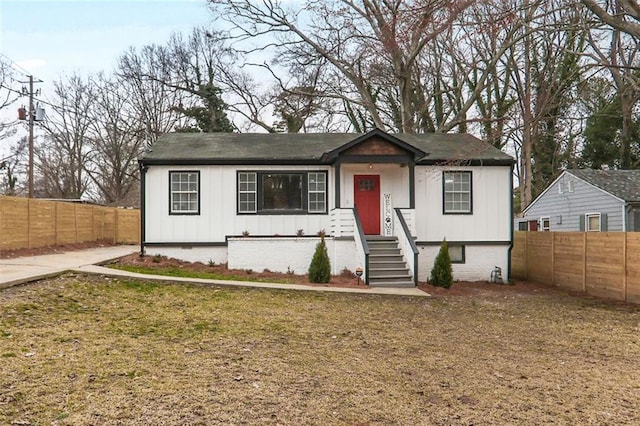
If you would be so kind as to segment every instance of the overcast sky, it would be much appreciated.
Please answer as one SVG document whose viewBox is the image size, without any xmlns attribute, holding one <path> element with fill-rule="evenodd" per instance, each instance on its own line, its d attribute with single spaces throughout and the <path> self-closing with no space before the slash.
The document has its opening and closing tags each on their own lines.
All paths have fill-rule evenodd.
<svg viewBox="0 0 640 426">
<path fill-rule="evenodd" d="M 188 31 L 195 26 L 209 24 L 212 19 L 204 0 L 65 0 L 60 1 L 38 0 L 0 0 L 0 51 L 23 68 L 22 73 L 30 73 L 44 81 L 43 88 L 62 75 L 77 72 L 83 73 L 112 70 L 118 56 L 130 46 L 141 46 L 154 43 L 163 45 L 174 31 Z"/>
<path fill-rule="evenodd" d="M 164 44 L 173 32 L 189 32 L 193 27 L 211 24 L 212 16 L 207 8 L 205 0 L 0 0 L 0 53 L 14 62 L 16 71 L 14 89 L 20 90 L 22 84 L 17 81 L 26 81 L 29 74 L 44 82 L 35 85 L 35 89 L 41 89 L 41 99 L 49 98 L 53 89 L 53 81 L 65 75 L 74 73 L 87 74 L 101 71 L 110 72 L 114 69 L 118 56 L 131 46 L 140 47 L 149 44 Z M 15 104 L 0 111 L 0 119 L 5 123 L 17 120 L 17 107 L 28 104 L 28 97 L 18 98 Z M 16 138 L 27 133 L 23 122 L 14 122 L 19 132 L 15 137 L 0 142 L 0 159 L 7 155 L 10 144 L 14 143 Z"/>
</svg>

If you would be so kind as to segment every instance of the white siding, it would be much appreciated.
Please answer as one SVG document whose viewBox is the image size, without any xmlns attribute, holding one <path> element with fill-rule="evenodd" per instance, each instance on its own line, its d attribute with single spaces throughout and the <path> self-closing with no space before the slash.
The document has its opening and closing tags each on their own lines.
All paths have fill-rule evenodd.
<svg viewBox="0 0 640 426">
<path fill-rule="evenodd" d="M 305 235 L 315 235 L 321 230 L 330 231 L 330 214 L 296 215 L 238 215 L 236 203 L 237 196 L 236 171 L 241 170 L 259 171 L 264 170 L 293 170 L 297 171 L 312 170 L 329 171 L 327 199 L 329 211 L 333 206 L 333 170 L 327 167 L 301 167 L 281 166 L 273 168 L 263 167 L 203 166 L 150 166 L 146 174 L 145 242 L 172 242 L 176 243 L 189 242 L 225 242 L 226 236 L 240 235 L 245 231 L 254 236 L 286 235 L 291 236 L 302 230 Z M 169 170 L 200 170 L 200 215 L 169 215 Z"/>
<path fill-rule="evenodd" d="M 223 264 L 228 262 L 226 246 L 191 247 L 149 246 L 145 246 L 145 254 L 149 256 L 159 255 L 179 259 L 190 262 L 201 262 L 206 264 L 209 262 L 213 262 L 217 264 Z"/>
<path fill-rule="evenodd" d="M 454 280 L 459 281 L 490 281 L 491 273 L 495 266 L 499 266 L 502 270 L 503 281 L 507 279 L 508 252 L 508 246 L 467 245 L 465 248 L 465 263 L 458 263 L 452 264 L 453 276 Z M 434 245 L 432 246 L 420 246 L 419 263 L 419 279 L 422 281 L 427 281 L 430 275 L 436 257 L 441 246 Z"/>
<path fill-rule="evenodd" d="M 392 203 L 394 208 L 405 208 L 409 207 L 409 171 L 408 167 L 402 167 L 398 164 L 373 164 L 371 169 L 367 164 L 344 164 L 341 169 L 341 208 L 354 208 L 354 175 L 380 175 L 380 205 L 382 209 L 383 194 L 388 193 L 392 194 Z"/>
<path fill-rule="evenodd" d="M 561 177 L 554 182 L 549 188 L 526 209 L 525 215 L 521 218 L 516 219 L 514 226 L 518 230 L 518 222 L 532 220 L 537 220 L 543 217 L 550 217 L 550 231 L 580 231 L 580 217 L 588 213 L 603 213 L 607 215 L 607 230 L 612 231 L 623 231 L 623 202 L 617 198 L 565 172 Z M 573 181 L 573 192 L 568 191 L 568 181 Z M 561 185 L 563 189 L 561 194 L 559 189 Z"/>
<path fill-rule="evenodd" d="M 449 241 L 511 241 L 511 190 L 512 180 L 510 167 L 475 167 L 453 166 L 451 167 L 416 167 L 416 201 L 415 226 L 417 233 L 417 240 L 430 242 L 441 241 L 445 238 Z M 472 214 L 443 214 L 443 171 L 472 171 Z"/>
<path fill-rule="evenodd" d="M 251 269 L 258 272 L 268 269 L 274 272 L 283 272 L 292 271 L 296 274 L 307 274 L 316 246 L 319 242 L 320 238 L 231 238 L 228 245 L 229 261 L 228 267 L 234 269 Z M 331 264 L 332 274 L 336 275 L 346 268 L 352 271 L 358 266 L 355 257 L 356 250 L 354 240 L 335 240 L 331 238 L 324 238 Z"/>
</svg>

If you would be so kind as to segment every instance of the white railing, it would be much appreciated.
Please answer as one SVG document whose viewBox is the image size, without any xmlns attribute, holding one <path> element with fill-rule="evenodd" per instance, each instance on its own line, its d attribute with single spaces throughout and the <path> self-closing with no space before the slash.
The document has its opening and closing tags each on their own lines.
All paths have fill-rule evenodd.
<svg viewBox="0 0 640 426">
<path fill-rule="evenodd" d="M 411 272 L 415 284 L 417 285 L 418 279 L 418 259 L 419 251 L 415 242 L 413 234 L 404 215 L 405 212 L 413 212 L 413 210 L 396 208 L 394 211 L 394 234 L 398 239 L 399 246 L 405 258 L 408 267 Z M 412 218 L 411 213 L 407 217 Z"/>
<path fill-rule="evenodd" d="M 369 247 L 360 221 L 355 208 L 352 209 L 352 215 L 354 222 L 354 230 L 355 232 L 354 239 L 356 246 L 357 254 L 357 258 L 359 261 L 359 267 L 361 267 L 363 272 L 362 278 L 365 284 L 369 285 Z"/>
<path fill-rule="evenodd" d="M 415 237 L 417 235 L 415 227 L 415 209 L 410 209 L 402 208 L 400 209 L 399 209 L 406 223 L 411 235 Z"/>
<path fill-rule="evenodd" d="M 354 236 L 355 230 L 355 220 L 353 210 L 352 208 L 345 209 L 343 208 L 337 208 L 330 211 L 331 235 L 334 237 Z"/>
</svg>

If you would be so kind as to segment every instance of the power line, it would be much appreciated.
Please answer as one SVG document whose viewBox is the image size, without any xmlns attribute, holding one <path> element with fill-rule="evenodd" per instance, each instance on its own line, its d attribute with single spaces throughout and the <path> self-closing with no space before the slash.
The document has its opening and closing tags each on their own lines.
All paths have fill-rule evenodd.
<svg viewBox="0 0 640 426">
<path fill-rule="evenodd" d="M 12 64 L 14 69 L 19 68 L 16 71 L 20 72 L 22 74 L 26 77 L 33 74 L 20 65 L 12 59 L 5 54 L 1 53 L 0 54 L 1 56 L 5 58 Z"/>
</svg>

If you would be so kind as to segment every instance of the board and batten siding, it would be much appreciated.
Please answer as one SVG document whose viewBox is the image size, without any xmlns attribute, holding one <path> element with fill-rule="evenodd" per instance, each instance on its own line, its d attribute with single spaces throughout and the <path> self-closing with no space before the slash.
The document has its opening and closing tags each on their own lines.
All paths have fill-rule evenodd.
<svg viewBox="0 0 640 426">
<path fill-rule="evenodd" d="M 623 214 L 624 202 L 612 195 L 568 173 L 564 173 L 561 177 L 554 182 L 527 208 L 523 217 L 516 219 L 514 226 L 517 231 L 518 223 L 524 221 L 537 220 L 543 217 L 550 217 L 550 231 L 580 231 L 580 217 L 592 213 L 607 214 L 607 231 L 623 231 Z M 573 192 L 568 191 L 570 179 L 573 183 Z M 562 185 L 562 193 L 558 190 Z"/>
<path fill-rule="evenodd" d="M 445 238 L 449 241 L 470 242 L 507 242 L 511 240 L 511 190 L 512 180 L 510 166 L 486 166 L 482 167 L 472 166 L 454 166 L 446 167 L 422 166 L 415 169 L 416 183 L 416 225 L 417 240 L 430 242 L 441 241 Z M 470 171 L 472 175 L 472 214 L 443 214 L 443 171 Z"/>
<path fill-rule="evenodd" d="M 316 235 L 317 231 L 330 229 L 330 216 L 326 214 L 297 215 L 293 214 L 277 215 L 237 214 L 237 171 L 262 171 L 266 170 L 291 171 L 328 171 L 328 211 L 333 207 L 333 171 L 328 167 L 290 166 L 261 167 L 249 166 L 152 166 L 147 169 L 145 180 L 145 243 L 183 243 L 187 242 L 204 243 L 224 243 L 227 236 L 234 235 L 238 236 L 247 231 L 251 236 L 294 235 L 301 229 L 307 235 Z M 200 171 L 200 215 L 169 215 L 169 171 Z"/>
<path fill-rule="evenodd" d="M 393 207 L 402 208 L 408 208 L 410 204 L 409 183 L 409 167 L 401 167 L 397 164 L 373 164 L 370 169 L 368 164 L 364 163 L 360 164 L 343 164 L 341 170 L 341 208 L 354 208 L 354 175 L 380 175 L 380 186 L 381 206 L 384 194 L 391 194 L 391 200 Z"/>
</svg>

